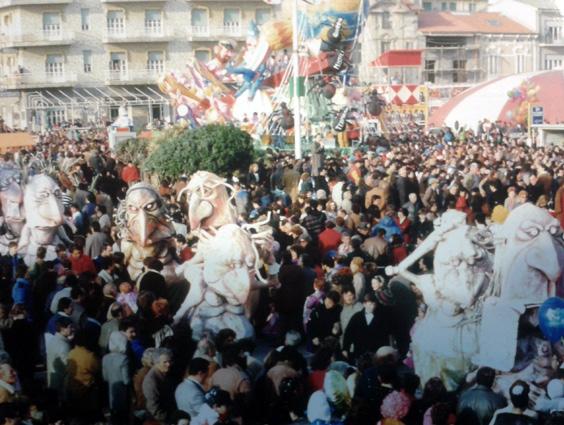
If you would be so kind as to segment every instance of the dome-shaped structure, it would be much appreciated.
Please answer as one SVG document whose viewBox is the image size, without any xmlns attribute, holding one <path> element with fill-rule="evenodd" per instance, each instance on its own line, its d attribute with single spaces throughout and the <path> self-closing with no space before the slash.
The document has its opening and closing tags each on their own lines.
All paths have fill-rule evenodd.
<svg viewBox="0 0 564 425">
<path fill-rule="evenodd" d="M 480 84 L 461 93 L 450 100 L 444 105 L 431 114 L 429 121 L 429 127 L 448 126 L 452 127 L 456 121 L 463 127 L 475 129 L 479 120 L 487 119 L 491 121 L 516 122 L 526 117 L 527 103 L 543 106 L 545 123 L 550 124 L 564 123 L 564 70 L 553 70 L 511 75 L 499 78 Z"/>
</svg>

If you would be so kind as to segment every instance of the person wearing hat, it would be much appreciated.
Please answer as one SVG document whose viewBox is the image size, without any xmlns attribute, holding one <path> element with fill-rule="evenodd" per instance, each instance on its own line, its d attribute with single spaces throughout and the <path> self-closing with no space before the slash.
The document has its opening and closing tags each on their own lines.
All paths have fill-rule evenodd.
<svg viewBox="0 0 564 425">
<path fill-rule="evenodd" d="M 205 403 L 202 406 L 199 413 L 190 423 L 192 425 L 211 425 L 222 424 L 229 425 L 237 423 L 230 419 L 230 409 L 232 402 L 228 392 L 220 389 L 219 387 L 212 387 L 204 396 Z"/>
<path fill-rule="evenodd" d="M 363 309 L 352 316 L 347 327 L 344 331 L 343 346 L 343 355 L 351 362 L 366 352 L 375 352 L 381 347 L 389 344 L 389 333 L 387 324 L 375 295 L 369 292 L 364 295 L 363 302 Z"/>
</svg>

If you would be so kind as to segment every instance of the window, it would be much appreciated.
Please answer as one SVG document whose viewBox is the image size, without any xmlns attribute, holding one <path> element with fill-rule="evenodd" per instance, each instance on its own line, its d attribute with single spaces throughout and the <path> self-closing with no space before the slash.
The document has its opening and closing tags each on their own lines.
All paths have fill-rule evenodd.
<svg viewBox="0 0 564 425">
<path fill-rule="evenodd" d="M 208 9 L 194 8 L 196 9 L 192 9 L 191 16 L 191 21 L 192 33 L 199 35 L 203 35 L 208 34 L 209 30 L 208 25 Z"/>
<path fill-rule="evenodd" d="M 110 55 L 110 61 L 109 65 L 110 71 L 110 79 L 124 79 L 127 74 L 127 58 L 125 52 L 112 52 Z"/>
<path fill-rule="evenodd" d="M 61 27 L 60 22 L 61 24 L 61 17 L 59 13 L 53 12 L 43 13 L 43 29 L 44 33 L 49 34 L 59 34 Z"/>
<path fill-rule="evenodd" d="M 47 55 L 46 58 L 45 69 L 47 78 L 50 79 L 54 77 L 59 77 L 64 75 L 64 57 L 61 55 Z"/>
<path fill-rule="evenodd" d="M 240 33 L 241 25 L 241 13 L 240 9 L 225 8 L 224 11 L 224 19 L 223 21 L 224 27 L 225 34 L 236 35 Z"/>
<path fill-rule="evenodd" d="M 412 50 L 414 47 L 414 43 L 411 41 L 406 41 L 405 44 L 405 49 L 408 50 Z"/>
<path fill-rule="evenodd" d="M 120 10 L 112 10 L 107 12 L 107 28 L 109 33 L 116 34 L 125 34 L 125 16 L 124 11 Z"/>
<path fill-rule="evenodd" d="M 161 74 L 164 70 L 164 55 L 162 51 L 149 51 L 148 54 L 147 68 L 151 74 Z"/>
<path fill-rule="evenodd" d="M 448 11 L 448 3 L 446 2 L 442 2 L 441 5 L 441 11 Z"/>
<path fill-rule="evenodd" d="M 487 64 L 488 74 L 491 75 L 497 75 L 499 72 L 499 56 L 495 54 L 490 53 L 487 57 Z"/>
<path fill-rule="evenodd" d="M 432 3 L 430 2 L 423 2 L 423 9 L 426 11 L 432 11 Z"/>
<path fill-rule="evenodd" d="M 546 34 L 547 42 L 550 43 L 556 42 L 561 40 L 562 38 L 562 27 L 556 24 L 549 24 L 547 27 Z"/>
<path fill-rule="evenodd" d="M 145 32 L 152 34 L 160 34 L 162 27 L 162 14 L 161 10 L 150 9 L 152 10 L 145 10 Z"/>
<path fill-rule="evenodd" d="M 427 82 L 434 83 L 435 81 L 435 71 L 436 61 L 434 60 L 426 60 L 425 63 L 425 78 Z"/>
<path fill-rule="evenodd" d="M 456 9 L 456 2 L 450 2 L 449 5 L 449 10 L 452 11 L 456 11 L 457 7 Z"/>
<path fill-rule="evenodd" d="M 391 46 L 391 42 L 389 41 L 381 41 L 381 53 L 383 53 L 390 50 Z"/>
<path fill-rule="evenodd" d="M 90 10 L 86 8 L 82 8 L 81 11 L 81 27 L 83 31 L 89 31 L 90 29 Z"/>
<path fill-rule="evenodd" d="M 92 71 L 92 51 L 88 50 L 84 50 L 83 53 L 83 67 L 84 73 L 91 73 Z"/>
<path fill-rule="evenodd" d="M 453 60 L 453 83 L 455 83 L 466 82 L 466 60 Z"/>
<path fill-rule="evenodd" d="M 474 3 L 469 3 L 468 7 L 468 11 L 471 13 L 475 12 L 476 10 L 476 4 Z"/>
<path fill-rule="evenodd" d="M 517 73 L 521 73 L 525 72 L 525 60 L 526 56 L 524 54 L 520 53 L 515 55 L 515 72 Z"/>
<path fill-rule="evenodd" d="M 386 11 L 385 10 L 382 14 L 382 29 L 391 29 L 391 25 L 390 12 Z"/>
<path fill-rule="evenodd" d="M 206 63 L 207 62 L 210 60 L 210 51 L 208 50 L 196 50 L 195 53 L 195 58 L 200 62 Z"/>
<path fill-rule="evenodd" d="M 544 60 L 545 70 L 550 70 L 555 69 L 562 68 L 564 61 L 564 57 L 560 56 L 551 55 L 547 55 Z"/>
</svg>

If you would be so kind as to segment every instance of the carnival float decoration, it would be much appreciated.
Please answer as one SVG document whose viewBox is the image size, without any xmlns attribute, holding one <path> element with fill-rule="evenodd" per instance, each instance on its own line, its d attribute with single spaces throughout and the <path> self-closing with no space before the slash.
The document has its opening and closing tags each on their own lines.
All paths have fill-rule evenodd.
<svg viewBox="0 0 564 425">
<path fill-rule="evenodd" d="M 215 335 L 220 329 L 229 328 L 235 331 L 238 338 L 254 337 L 254 332 L 248 318 L 254 306 L 249 305 L 252 290 L 268 283 L 262 276 L 260 268 L 267 263 L 272 242 L 271 231 L 263 222 L 253 225 L 241 226 L 237 224 L 235 208 L 228 190 L 234 189 L 214 173 L 200 171 L 193 175 L 189 183 L 179 196 L 186 192 L 190 228 L 198 237 L 197 251 L 194 257 L 177 268 L 177 273 L 183 276 L 190 284 L 189 293 L 174 317 L 176 322 L 185 319 L 189 319 L 195 341 L 200 339 L 205 333 Z"/>
<path fill-rule="evenodd" d="M 168 72 L 160 78 L 158 83 L 160 90 L 169 97 L 180 122 L 193 127 L 212 122 L 249 121 L 254 113 L 269 121 L 283 103 L 288 103 L 292 95 L 290 76 L 297 72 L 302 81 L 319 77 L 335 77 L 323 92 L 322 99 L 330 102 L 331 94 L 338 86 L 345 87 L 350 56 L 364 24 L 368 4 L 367 0 L 349 0 L 336 2 L 324 0 L 313 3 L 301 2 L 298 23 L 301 50 L 298 70 L 293 70 L 288 51 L 292 44 L 293 28 L 289 18 L 271 20 L 260 26 L 251 21 L 243 46 L 230 39 L 221 40 L 213 49 L 212 59 L 205 63 L 192 58 L 183 69 Z"/>
<path fill-rule="evenodd" d="M 128 267 L 128 271 L 132 279 L 136 280 L 141 274 L 143 270 L 143 260 L 149 257 L 157 258 L 162 262 L 164 267 L 162 273 L 168 283 L 174 283 L 183 280 L 178 278 L 175 270 L 176 264 L 172 254 L 175 246 L 173 237 L 175 233 L 172 219 L 169 215 L 164 201 L 156 189 L 149 184 L 142 182 L 132 185 L 127 192 L 125 198 L 120 204 L 117 211 L 116 223 L 120 229 L 121 242 L 120 247 L 125 256 L 125 261 Z"/>
<path fill-rule="evenodd" d="M 17 251 L 24 256 L 24 261 L 27 266 L 31 266 L 35 263 L 37 250 L 41 246 L 46 248 L 45 260 L 50 261 L 56 258 L 56 245 L 65 242 L 66 235 L 62 226 L 65 221 L 61 190 L 55 180 L 46 174 L 38 174 L 31 177 L 24 188 L 24 205 L 26 222 L 22 229 Z"/>
<path fill-rule="evenodd" d="M 563 311 L 553 306 L 542 308 L 540 317 L 538 308 L 557 293 L 564 255 L 564 243 L 559 222 L 545 210 L 528 203 L 512 211 L 495 236 L 488 230 L 479 230 L 465 224 L 465 214 L 455 211 L 447 211 L 435 224 L 435 229 L 417 249 L 396 267 L 390 267 L 386 270 L 389 275 L 397 273 L 415 284 L 423 294 L 427 308 L 424 317 L 414 324 L 412 347 L 415 369 L 423 381 L 438 375 L 450 389 L 455 389 L 469 373 L 481 366 L 488 366 L 504 373 L 497 378 L 497 387 L 506 393 L 513 380 L 521 378 L 542 385 L 553 366 L 548 365 L 552 360 L 553 343 L 564 333 L 564 324 L 560 316 Z M 434 274 L 418 275 L 408 269 L 427 253 L 434 251 Z M 550 341 L 538 340 L 539 317 L 544 324 L 540 327 Z"/>
<path fill-rule="evenodd" d="M 8 252 L 8 247 L 9 243 L 18 241 L 25 223 L 25 214 L 23 208 L 24 193 L 22 186 L 22 171 L 15 164 L 7 163 L 0 167 L 0 202 L 2 213 L 0 220 L 0 227 L 2 230 L 0 237 L 0 254 L 5 256 Z"/>
</svg>

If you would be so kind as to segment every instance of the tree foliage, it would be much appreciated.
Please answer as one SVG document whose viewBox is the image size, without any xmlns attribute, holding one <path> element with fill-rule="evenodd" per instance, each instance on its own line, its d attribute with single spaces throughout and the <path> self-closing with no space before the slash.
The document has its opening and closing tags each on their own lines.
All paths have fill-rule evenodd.
<svg viewBox="0 0 564 425">
<path fill-rule="evenodd" d="M 209 125 L 193 130 L 188 129 L 171 134 L 167 140 L 162 141 L 144 164 L 144 170 L 162 177 L 174 179 L 183 174 L 191 175 L 200 169 L 225 176 L 237 170 L 246 170 L 252 161 L 253 155 L 253 143 L 249 134 L 233 126 L 217 125 Z"/>
</svg>

